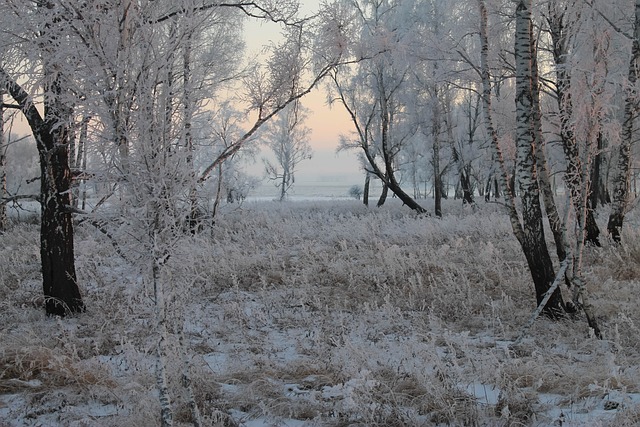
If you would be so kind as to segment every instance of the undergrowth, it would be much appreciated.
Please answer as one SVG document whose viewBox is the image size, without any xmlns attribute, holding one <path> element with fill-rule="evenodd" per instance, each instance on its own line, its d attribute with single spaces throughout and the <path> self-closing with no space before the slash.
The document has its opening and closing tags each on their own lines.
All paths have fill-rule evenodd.
<svg viewBox="0 0 640 427">
<path fill-rule="evenodd" d="M 476 211 L 450 204 L 443 219 L 418 216 L 398 204 L 368 209 L 359 204 L 345 201 L 333 203 L 248 203 L 217 218 L 215 224 L 196 235 L 186 234 L 175 241 L 163 274 L 170 312 L 167 366 L 176 425 L 193 423 L 182 375 L 187 365 L 204 425 L 238 425 L 250 421 L 279 426 L 289 420 L 320 426 L 536 425 L 588 425 L 635 425 L 639 419 L 640 316 L 636 289 L 640 278 L 640 232 L 626 229 L 624 245 L 585 249 L 584 275 L 605 339 L 596 340 L 582 316 L 555 322 L 539 318 L 520 346 L 510 347 L 535 307 L 535 297 L 530 275 L 506 217 L 493 205 L 483 205 Z M 149 261 L 128 229 L 114 225 L 109 237 L 84 222 L 76 230 L 77 273 L 88 309 L 86 314 L 65 320 L 46 318 L 41 307 L 37 230 L 33 225 L 17 224 L 0 238 L 0 289 L 6 297 L 0 303 L 0 424 L 133 426 L 159 423 L 159 406 L 155 389 L 154 364 L 158 339 L 153 332 L 152 286 L 148 278 Z"/>
</svg>

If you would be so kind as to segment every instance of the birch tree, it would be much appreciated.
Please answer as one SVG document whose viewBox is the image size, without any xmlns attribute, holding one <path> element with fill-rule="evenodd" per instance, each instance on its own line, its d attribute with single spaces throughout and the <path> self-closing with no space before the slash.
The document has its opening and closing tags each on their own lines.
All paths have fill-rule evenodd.
<svg viewBox="0 0 640 427">
<path fill-rule="evenodd" d="M 312 153 L 309 141 L 310 129 L 304 125 L 308 113 L 299 101 L 295 101 L 282 110 L 268 125 L 264 135 L 265 143 L 271 150 L 275 156 L 275 163 L 265 159 L 265 168 L 268 178 L 273 181 L 280 193 L 279 200 L 283 202 L 295 181 L 295 171 L 300 163 L 311 158 Z"/>
<path fill-rule="evenodd" d="M 534 281 L 538 303 L 542 301 L 554 280 L 555 276 L 553 264 L 546 245 L 540 201 L 540 192 L 536 162 L 536 145 L 543 142 L 536 140 L 534 94 L 534 80 L 532 38 L 532 14 L 533 0 L 520 0 L 516 6 L 516 28 L 515 51 L 516 73 L 516 170 L 521 193 L 522 207 L 523 234 L 521 244 Z M 557 290 L 545 307 L 546 312 L 552 316 L 562 315 L 564 308 L 561 293 Z"/>
<path fill-rule="evenodd" d="M 589 191 L 585 191 L 596 183 L 590 183 L 589 165 L 591 161 L 592 143 L 581 130 L 574 127 L 577 121 L 574 106 L 575 99 L 581 99 L 572 87 L 572 71 L 571 55 L 580 48 L 571 45 L 577 35 L 571 33 L 576 30 L 575 15 L 581 12 L 573 10 L 576 6 L 570 7 L 562 2 L 552 2 L 548 4 L 547 21 L 550 32 L 555 73 L 555 94 L 559 115 L 559 135 L 565 156 L 566 168 L 564 180 L 570 193 L 579 229 L 584 231 L 584 240 L 588 243 L 599 246 L 599 229 L 595 220 L 593 209 L 586 205 Z M 578 134 L 585 135 L 585 141 L 580 142 Z M 582 55 L 589 56 L 593 53 L 582 51 Z M 585 102 L 589 104 L 591 100 L 585 98 Z"/>
<path fill-rule="evenodd" d="M 612 198 L 612 208 L 609 218 L 607 228 L 613 240 L 619 243 L 621 239 L 621 230 L 630 196 L 631 156 L 634 139 L 634 123 L 637 115 L 638 103 L 637 96 L 638 62 L 640 55 L 640 0 L 636 0 L 634 6 L 634 18 L 632 42 L 628 71 L 628 86 L 625 91 L 624 114 L 622 126 L 621 142 L 618 151 L 618 155 L 613 183 Z"/>
<path fill-rule="evenodd" d="M 492 90 L 488 63 L 489 43 L 487 27 L 488 20 L 486 6 L 484 0 L 478 0 L 480 15 L 481 69 L 483 113 L 486 128 L 491 140 L 492 149 L 499 166 L 499 181 L 502 187 L 513 231 L 520 244 L 526 259 L 534 283 L 537 302 L 541 303 L 554 280 L 555 275 L 545 239 L 535 158 L 534 106 L 532 88 L 533 71 L 532 69 L 531 16 L 532 0 L 520 0 L 516 5 L 515 48 L 516 72 L 516 166 L 522 201 L 522 222 L 516 207 L 514 188 L 508 185 L 508 177 L 492 116 L 491 96 Z M 564 302 L 560 292 L 557 288 L 545 304 L 542 312 L 551 317 L 561 316 L 564 311 Z"/>
</svg>

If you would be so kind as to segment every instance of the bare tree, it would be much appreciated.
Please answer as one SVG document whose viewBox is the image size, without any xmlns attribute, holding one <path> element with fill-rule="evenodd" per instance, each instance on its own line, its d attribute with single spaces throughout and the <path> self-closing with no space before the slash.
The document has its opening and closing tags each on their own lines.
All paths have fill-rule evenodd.
<svg viewBox="0 0 640 427">
<path fill-rule="evenodd" d="M 312 158 L 312 152 L 309 142 L 310 129 L 304 125 L 308 113 L 298 99 L 286 107 L 268 124 L 263 136 L 264 142 L 271 150 L 275 156 L 275 163 L 264 159 L 266 173 L 280 191 L 279 200 L 283 201 L 286 197 L 289 190 L 295 182 L 295 172 L 298 165 L 303 161 Z"/>
<path fill-rule="evenodd" d="M 342 67 L 331 74 L 332 86 L 335 93 L 333 100 L 345 108 L 355 129 L 353 137 L 344 137 L 341 143 L 342 148 L 356 148 L 362 151 L 366 173 L 376 177 L 383 183 L 383 192 L 378 204 L 383 203 L 388 189 L 406 205 L 418 213 L 426 213 L 425 209 L 402 189 L 398 175 L 398 154 L 416 133 L 418 128 L 406 114 L 402 94 L 407 85 L 411 69 L 415 65 L 405 54 L 405 49 L 411 49 L 415 32 L 411 22 L 401 21 L 412 7 L 420 7 L 412 3 L 389 3 L 370 1 L 341 3 L 343 7 L 351 11 L 353 18 L 349 25 L 356 28 L 353 35 L 358 34 L 359 39 L 350 42 L 353 54 L 364 60 L 356 67 Z"/>
</svg>

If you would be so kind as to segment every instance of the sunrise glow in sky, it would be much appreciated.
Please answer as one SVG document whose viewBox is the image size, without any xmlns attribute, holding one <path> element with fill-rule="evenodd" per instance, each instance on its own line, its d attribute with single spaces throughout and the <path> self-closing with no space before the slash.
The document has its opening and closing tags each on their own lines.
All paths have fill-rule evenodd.
<svg viewBox="0 0 640 427">
<path fill-rule="evenodd" d="M 327 104 L 327 97 L 323 82 L 316 89 L 302 99 L 302 104 L 311 111 L 305 125 L 312 130 L 310 143 L 313 151 L 313 158 L 303 162 L 298 166 L 296 173 L 296 182 L 339 181 L 344 181 L 345 185 L 363 184 L 364 176 L 358 161 L 356 151 L 352 151 L 336 153 L 340 136 L 352 132 L 352 126 L 345 110 L 341 105 L 335 104 L 330 108 Z M 247 54 L 251 56 L 256 55 L 261 51 L 263 46 L 279 39 L 280 29 L 278 25 L 249 19 L 245 23 L 245 34 Z M 316 0 L 301 0 L 301 10 L 304 15 L 312 15 L 317 9 L 320 3 Z M 249 167 L 251 173 L 259 176 L 263 168 L 261 161 L 253 167 Z"/>
<path fill-rule="evenodd" d="M 356 151 L 351 151 L 336 153 L 340 136 L 352 132 L 352 126 L 343 106 L 336 104 L 330 108 L 327 104 L 327 97 L 323 82 L 316 89 L 302 99 L 302 104 L 311 111 L 305 124 L 311 131 L 310 142 L 313 152 L 312 159 L 303 161 L 296 169 L 296 185 L 323 182 L 338 182 L 349 186 L 363 183 L 364 177 L 358 160 Z M 263 46 L 279 38 L 280 28 L 277 24 L 263 22 L 253 19 L 246 19 L 245 24 L 246 55 L 255 56 L 262 50 Z M 247 167 L 247 172 L 254 176 L 262 177 L 264 173 L 264 166 L 261 157 L 268 157 L 268 150 L 263 149 L 256 163 Z M 19 114 L 13 124 L 12 131 L 20 135 L 31 134 L 30 129 L 23 116 Z M 315 0 L 301 0 L 303 14 L 309 15 L 313 14 L 319 6 L 319 2 Z"/>
</svg>

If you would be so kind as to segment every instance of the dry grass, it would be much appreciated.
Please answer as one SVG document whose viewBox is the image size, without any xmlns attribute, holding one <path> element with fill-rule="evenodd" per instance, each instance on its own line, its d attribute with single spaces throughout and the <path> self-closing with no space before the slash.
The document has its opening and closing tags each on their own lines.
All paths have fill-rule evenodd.
<svg viewBox="0 0 640 427">
<path fill-rule="evenodd" d="M 558 322 L 539 319 L 518 349 L 508 347 L 530 315 L 535 302 L 528 270 L 506 219 L 490 205 L 476 213 L 460 210 L 441 220 L 418 217 L 398 206 L 367 210 L 358 204 L 346 202 L 332 207 L 321 204 L 249 204 L 218 219 L 215 228 L 197 236 L 186 235 L 173 242 L 172 255 L 162 273 L 171 310 L 168 371 L 176 423 L 192 422 L 182 378 L 186 358 L 189 362 L 196 400 L 207 425 L 234 425 L 244 420 L 262 419 L 275 425 L 289 419 L 320 426 L 524 425 L 555 421 L 548 415 L 555 406 L 541 403 L 540 395 L 557 395 L 555 407 L 601 401 L 635 392 L 640 381 L 640 317 L 636 290 L 640 273 L 640 234 L 632 231 L 622 247 L 587 248 L 583 271 L 606 340 L 593 339 L 582 316 Z M 88 226 L 77 229 L 77 268 L 89 311 L 74 319 L 46 319 L 37 305 L 40 291 L 35 260 L 37 231 L 24 225 L 0 237 L 0 256 L 9 261 L 0 267 L 0 287 L 7 297 L 1 304 L 0 391 L 5 399 L 24 399 L 32 417 L 50 426 L 93 421 L 98 425 L 136 426 L 158 419 L 159 407 L 155 393 L 153 313 L 152 289 L 148 276 L 150 265 L 137 241 L 125 238 L 136 230 L 114 229 L 123 258 L 104 235 Z M 632 426 L 638 419 L 637 405 L 617 397 L 621 406 L 606 422 Z M 473 396 L 473 386 L 489 391 L 487 396 Z M 12 403 L 18 412 L 25 413 L 20 403 Z"/>
</svg>

